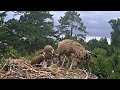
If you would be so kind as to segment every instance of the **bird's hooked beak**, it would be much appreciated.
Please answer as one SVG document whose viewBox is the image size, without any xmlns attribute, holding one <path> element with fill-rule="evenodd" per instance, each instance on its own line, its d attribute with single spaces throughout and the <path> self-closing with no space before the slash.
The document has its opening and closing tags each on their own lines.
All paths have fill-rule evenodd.
<svg viewBox="0 0 120 90">
<path fill-rule="evenodd" d="M 97 58 L 97 55 L 93 54 L 94 57 Z"/>
<path fill-rule="evenodd" d="M 87 50 L 88 53 L 94 57 L 97 58 L 97 55 L 96 55 L 91 52 Z"/>
</svg>

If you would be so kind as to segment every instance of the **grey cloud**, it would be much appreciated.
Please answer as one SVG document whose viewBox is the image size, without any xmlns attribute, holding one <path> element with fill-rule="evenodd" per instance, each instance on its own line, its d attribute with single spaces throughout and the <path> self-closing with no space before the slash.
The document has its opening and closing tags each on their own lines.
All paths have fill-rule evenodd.
<svg viewBox="0 0 120 90">
<path fill-rule="evenodd" d="M 7 14 L 7 18 L 6 16 L 5 21 L 9 20 L 9 19 L 13 18 L 13 14 L 15 13 L 9 11 Z"/>
<path fill-rule="evenodd" d="M 80 17 L 81 17 L 83 22 L 86 27 L 86 29 L 89 33 L 86 35 L 91 36 L 98 36 L 105 37 L 109 37 L 111 36 L 110 33 L 112 30 L 112 29 L 109 23 L 107 22 L 112 19 L 120 18 L 120 11 L 78 11 L 76 12 L 80 13 Z M 51 14 L 53 14 L 54 22 L 55 26 L 56 25 L 60 24 L 58 22 L 58 18 L 59 20 L 61 15 L 62 17 L 66 11 L 50 11 Z M 9 14 L 6 19 L 7 20 L 13 17 L 13 13 L 11 12 L 9 12 Z M 20 17 L 18 16 L 14 18 L 18 19 Z M 76 31 L 75 31 L 74 33 L 80 33 Z"/>
<path fill-rule="evenodd" d="M 5 21 L 6 21 L 13 18 L 13 17 L 18 20 L 20 17 L 20 15 L 14 16 L 14 12 L 10 11 L 8 12 L 7 13 L 7 17 L 6 15 Z"/>
<path fill-rule="evenodd" d="M 82 14 L 81 15 L 81 17 L 83 21 L 87 28 L 87 31 L 90 33 L 88 35 L 96 36 L 109 37 L 111 36 L 110 33 L 112 30 L 112 29 L 109 23 L 107 22 L 112 19 L 120 18 L 120 12 L 118 11 L 91 11 L 85 12 L 87 11 L 83 11 L 78 13 Z"/>
<path fill-rule="evenodd" d="M 86 25 L 86 29 L 89 33 L 86 35 L 90 36 L 98 36 L 105 37 L 109 37 L 111 36 L 110 33 L 112 30 L 112 29 L 109 23 L 107 22 L 112 19 L 120 18 L 120 11 L 78 11 L 78 14 L 79 12 L 82 19 L 82 22 L 83 20 L 85 27 Z M 52 11 L 52 12 L 54 15 L 55 25 L 58 25 L 59 24 L 57 20 L 61 17 L 59 16 L 63 16 L 65 12 L 66 11 Z M 78 33 L 77 31 L 76 33 Z"/>
</svg>

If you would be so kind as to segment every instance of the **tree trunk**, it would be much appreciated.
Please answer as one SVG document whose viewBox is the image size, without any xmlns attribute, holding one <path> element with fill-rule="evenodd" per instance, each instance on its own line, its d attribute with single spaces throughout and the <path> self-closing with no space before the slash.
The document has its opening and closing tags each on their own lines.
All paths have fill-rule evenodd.
<svg viewBox="0 0 120 90">
<path fill-rule="evenodd" d="M 72 35 L 70 35 L 72 39 L 73 31 L 73 24 L 71 24 L 71 30 L 70 34 Z"/>
</svg>

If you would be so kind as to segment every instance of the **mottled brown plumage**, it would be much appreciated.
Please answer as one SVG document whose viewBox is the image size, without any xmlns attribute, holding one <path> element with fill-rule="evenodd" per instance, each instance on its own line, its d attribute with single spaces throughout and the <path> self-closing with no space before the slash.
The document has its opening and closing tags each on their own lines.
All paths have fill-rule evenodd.
<svg viewBox="0 0 120 90">
<path fill-rule="evenodd" d="M 67 39 L 66 39 L 64 40 L 60 42 L 59 42 L 57 50 L 57 52 L 61 57 L 61 55 L 65 55 L 68 62 L 68 63 L 67 67 L 69 64 L 69 62 L 72 62 L 70 68 L 69 69 L 73 68 L 72 67 L 72 65 L 74 62 L 76 66 L 76 63 L 80 61 L 81 60 L 89 60 L 90 59 L 90 55 L 88 51 L 79 43 L 73 40 Z M 62 65 L 63 67 L 64 64 L 64 60 Z"/>
<path fill-rule="evenodd" d="M 31 62 L 32 65 L 36 64 L 40 64 L 41 62 L 46 61 L 47 62 L 47 66 L 50 66 L 51 65 L 51 61 L 53 57 L 53 54 L 54 50 L 52 46 L 50 45 L 46 45 L 43 50 L 40 54 L 40 55 L 37 56 L 33 58 L 33 60 Z"/>
<path fill-rule="evenodd" d="M 40 64 L 43 60 L 44 62 L 45 56 L 44 58 L 44 54 L 40 54 L 39 56 L 35 56 L 31 62 L 31 65 L 38 64 Z"/>
<path fill-rule="evenodd" d="M 54 51 L 54 50 L 52 46 L 51 45 L 47 45 L 45 46 L 43 51 L 46 53 L 52 53 L 53 55 Z"/>
</svg>

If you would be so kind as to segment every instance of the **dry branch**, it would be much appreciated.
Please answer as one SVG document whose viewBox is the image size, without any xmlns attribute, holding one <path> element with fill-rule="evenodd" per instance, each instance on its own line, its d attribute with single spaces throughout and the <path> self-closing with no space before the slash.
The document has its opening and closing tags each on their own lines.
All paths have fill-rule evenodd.
<svg viewBox="0 0 120 90">
<path fill-rule="evenodd" d="M 90 74 L 85 70 L 81 69 L 77 69 L 70 71 L 67 70 L 67 69 L 59 67 L 56 65 L 55 64 L 51 66 L 46 68 L 40 67 L 36 67 L 30 64 L 31 63 L 27 60 L 21 59 L 10 59 L 6 60 L 6 62 L 0 70 L 0 79 L 96 79 L 98 78 L 94 75 Z M 4 68 L 7 68 L 7 71 L 4 70 Z"/>
</svg>

